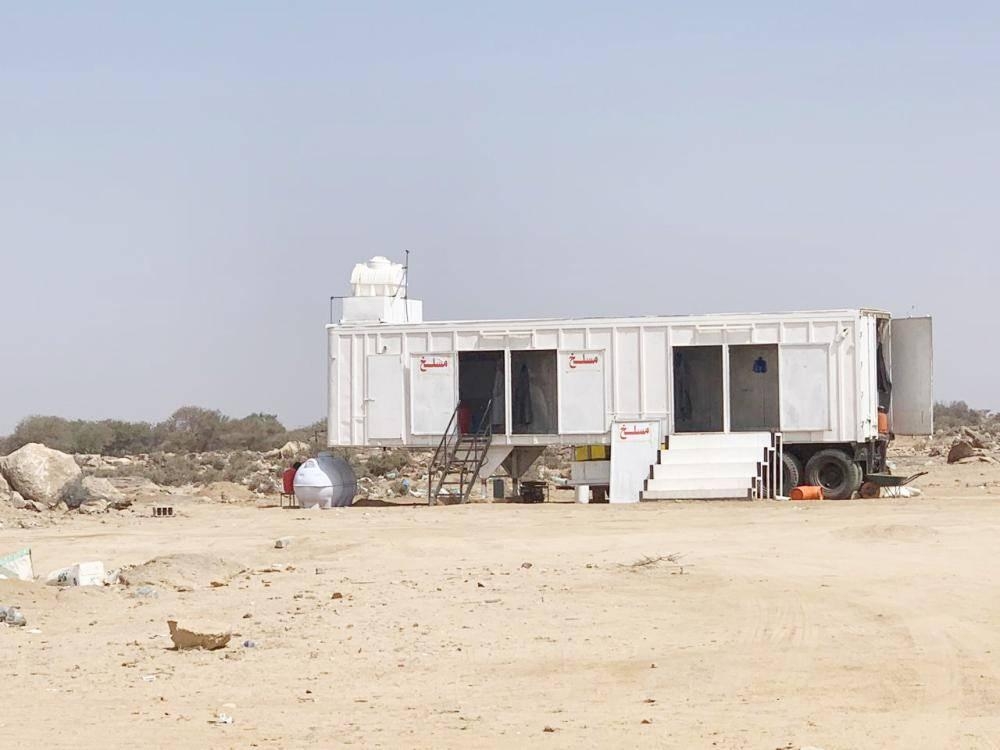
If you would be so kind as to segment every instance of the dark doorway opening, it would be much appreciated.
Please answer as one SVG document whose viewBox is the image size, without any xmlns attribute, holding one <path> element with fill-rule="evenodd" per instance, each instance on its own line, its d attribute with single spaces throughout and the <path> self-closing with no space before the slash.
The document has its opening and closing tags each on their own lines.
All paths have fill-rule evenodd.
<svg viewBox="0 0 1000 750">
<path fill-rule="evenodd" d="M 557 409 L 558 397 L 557 374 L 557 355 L 555 350 L 511 351 L 512 403 L 512 434 L 556 434 L 558 430 Z"/>
<path fill-rule="evenodd" d="M 778 345 L 732 345 L 729 350 L 730 388 L 730 430 L 735 431 L 775 431 L 779 429 L 780 416 L 779 399 L 779 366 Z"/>
<path fill-rule="evenodd" d="M 720 432 L 724 430 L 723 367 L 722 346 L 685 346 L 673 348 L 674 424 L 675 432 Z"/>
<path fill-rule="evenodd" d="M 489 421 L 492 427 L 493 432 L 503 434 L 505 430 L 505 406 L 504 353 L 500 351 L 476 351 L 474 352 L 460 352 L 458 356 L 459 362 L 458 374 L 460 403 L 466 410 L 463 415 L 463 419 L 468 420 L 467 430 L 477 431 Z M 492 405 L 487 414 L 491 401 Z"/>
</svg>

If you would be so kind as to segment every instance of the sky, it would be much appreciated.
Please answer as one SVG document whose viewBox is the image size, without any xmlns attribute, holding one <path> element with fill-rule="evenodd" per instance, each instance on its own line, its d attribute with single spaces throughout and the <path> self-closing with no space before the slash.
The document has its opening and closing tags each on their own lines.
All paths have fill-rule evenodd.
<svg viewBox="0 0 1000 750">
<path fill-rule="evenodd" d="M 230 413 L 273 412 L 289 427 L 310 423 L 326 415 L 325 330 L 330 295 L 346 294 L 352 265 L 378 253 L 397 259 L 411 250 L 410 295 L 424 300 L 426 319 L 553 317 L 870 307 L 935 316 L 935 397 L 1000 410 L 1000 349 L 991 342 L 1000 264 L 1000 4 L 993 2 L 562 2 L 322 2 L 24 3 L 0 3 L 0 435 L 28 414 L 158 421 L 187 403 Z"/>
</svg>

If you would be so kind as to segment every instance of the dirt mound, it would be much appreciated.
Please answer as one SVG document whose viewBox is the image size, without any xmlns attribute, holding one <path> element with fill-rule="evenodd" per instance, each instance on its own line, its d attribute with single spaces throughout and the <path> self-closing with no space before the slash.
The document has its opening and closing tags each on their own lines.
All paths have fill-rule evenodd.
<svg viewBox="0 0 1000 750">
<path fill-rule="evenodd" d="M 164 556 L 155 558 L 143 564 L 122 569 L 121 574 L 121 581 L 129 586 L 148 586 L 170 588 L 181 591 L 205 588 L 215 584 L 227 584 L 235 577 L 246 570 L 246 566 L 231 560 L 206 554 L 191 553 Z"/>
<path fill-rule="evenodd" d="M 936 529 L 914 525 L 898 524 L 876 524 L 861 526 L 847 527 L 831 532 L 838 538 L 850 541 L 869 541 L 878 539 L 892 541 L 922 541 L 935 538 L 939 535 Z"/>
<path fill-rule="evenodd" d="M 235 503 L 249 502 L 253 500 L 257 497 L 251 490 L 241 484 L 225 481 L 218 481 L 206 485 L 197 491 L 197 495 L 216 502 Z"/>
</svg>

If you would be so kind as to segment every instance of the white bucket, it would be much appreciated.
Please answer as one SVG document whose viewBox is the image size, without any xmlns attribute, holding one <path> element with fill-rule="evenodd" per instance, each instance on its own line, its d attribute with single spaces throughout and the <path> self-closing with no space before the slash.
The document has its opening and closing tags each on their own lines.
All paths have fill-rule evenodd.
<svg viewBox="0 0 1000 750">
<path fill-rule="evenodd" d="M 590 485 L 577 485 L 575 489 L 575 499 L 577 503 L 584 504 L 589 504 L 590 500 Z"/>
</svg>

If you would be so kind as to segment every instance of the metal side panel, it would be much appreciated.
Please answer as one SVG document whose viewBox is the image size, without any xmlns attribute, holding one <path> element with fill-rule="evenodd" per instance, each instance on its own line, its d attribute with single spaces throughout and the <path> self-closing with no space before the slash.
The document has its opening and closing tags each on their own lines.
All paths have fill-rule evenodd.
<svg viewBox="0 0 1000 750">
<path fill-rule="evenodd" d="M 457 384 L 457 370 L 458 358 L 455 352 L 438 354 L 415 354 L 410 356 L 410 399 L 411 431 L 412 435 L 430 435 L 439 436 L 443 434 L 455 410 L 458 397 Z"/>
<path fill-rule="evenodd" d="M 606 352 L 602 350 L 573 351 L 563 350 L 558 352 L 558 428 L 560 434 L 600 433 L 607 430 L 605 403 L 605 369 Z"/>
<path fill-rule="evenodd" d="M 928 317 L 892 319 L 890 332 L 892 393 L 891 398 L 891 431 L 901 435 L 929 435 L 933 433 L 933 348 L 932 319 Z"/>
<path fill-rule="evenodd" d="M 367 438 L 373 440 L 402 439 L 404 430 L 404 373 L 402 359 L 400 355 L 368 355 L 366 369 L 365 421 Z"/>
</svg>

